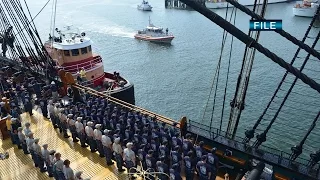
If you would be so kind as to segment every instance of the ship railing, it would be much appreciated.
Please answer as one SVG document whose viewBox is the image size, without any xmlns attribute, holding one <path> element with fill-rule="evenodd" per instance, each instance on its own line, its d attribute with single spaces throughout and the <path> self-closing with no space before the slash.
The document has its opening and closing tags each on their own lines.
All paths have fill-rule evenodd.
<svg viewBox="0 0 320 180">
<path fill-rule="evenodd" d="M 83 67 L 85 70 L 89 70 L 95 67 L 97 67 L 97 64 L 102 63 L 102 59 L 101 56 L 96 56 L 95 58 L 89 61 L 88 61 L 74 65 L 64 66 L 60 67 L 67 72 L 70 72 L 74 74 L 75 73 L 80 72 L 80 71 Z"/>
<path fill-rule="evenodd" d="M 190 120 L 189 119 L 187 130 L 193 133 L 198 134 L 206 138 L 214 140 L 218 138 L 218 137 L 222 137 L 225 138 L 227 134 L 228 133 L 217 128 L 211 127 L 207 125 L 197 122 Z M 271 156 L 278 160 L 274 163 L 281 164 L 285 164 L 289 162 L 290 162 L 290 158 L 291 154 L 271 147 L 264 145 L 260 145 L 258 149 L 250 154 L 255 153 L 256 156 L 259 151 L 267 152 Z M 235 144 L 238 144 L 234 146 L 239 148 L 238 150 L 242 150 L 247 153 L 251 153 L 247 151 L 249 149 L 242 149 L 239 147 L 242 147 L 244 138 L 238 136 L 234 136 L 236 137 L 232 140 Z M 298 157 L 294 162 L 295 164 L 299 164 L 304 166 L 306 167 L 309 162 L 310 161 L 302 157 Z M 267 159 L 265 160 L 269 160 L 271 159 Z"/>
<path fill-rule="evenodd" d="M 93 80 L 89 80 L 85 81 L 80 84 L 84 85 L 82 86 L 93 87 L 94 83 Z"/>
</svg>

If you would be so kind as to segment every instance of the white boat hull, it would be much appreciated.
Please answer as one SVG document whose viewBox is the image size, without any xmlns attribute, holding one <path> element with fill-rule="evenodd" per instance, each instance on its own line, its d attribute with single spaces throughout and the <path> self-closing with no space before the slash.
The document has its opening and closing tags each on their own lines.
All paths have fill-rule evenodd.
<svg viewBox="0 0 320 180">
<path fill-rule="evenodd" d="M 218 2 L 222 0 L 211 0 L 211 2 L 207 1 L 205 4 L 208 9 L 218 9 L 223 8 L 232 7 L 234 6 L 227 2 Z M 254 4 L 254 0 L 238 0 L 238 3 L 242 4 L 240 5 L 249 6 L 253 6 Z M 287 2 L 287 0 L 268 0 L 268 4 L 278 3 Z M 260 4 L 264 3 L 262 2 L 264 1 L 260 1 Z"/>
<path fill-rule="evenodd" d="M 154 7 L 149 6 L 145 6 L 139 5 L 137 6 L 138 10 L 147 11 L 152 11 L 152 8 Z"/>
<path fill-rule="evenodd" d="M 294 7 L 293 10 L 293 15 L 303 17 L 313 17 L 315 14 L 317 9 L 316 7 L 304 8 L 298 8 Z"/>
<path fill-rule="evenodd" d="M 154 37 L 146 35 L 136 34 L 134 37 L 137 39 L 151 42 L 162 43 L 171 43 L 171 42 L 174 38 L 174 36 L 170 36 L 158 37 Z"/>
</svg>

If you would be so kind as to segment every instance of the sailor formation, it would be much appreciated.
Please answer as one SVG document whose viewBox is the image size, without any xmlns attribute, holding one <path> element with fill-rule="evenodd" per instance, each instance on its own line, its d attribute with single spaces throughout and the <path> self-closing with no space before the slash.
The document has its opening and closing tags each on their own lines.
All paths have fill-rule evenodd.
<svg viewBox="0 0 320 180">
<path fill-rule="evenodd" d="M 106 166 L 114 166 L 114 161 L 119 172 L 125 171 L 124 166 L 130 174 L 129 178 L 134 179 L 135 167 L 139 166 L 144 170 L 155 173 L 160 180 L 164 179 L 181 180 L 183 175 L 188 180 L 192 180 L 198 176 L 200 180 L 212 180 L 216 179 L 219 161 L 214 148 L 209 152 L 205 150 L 203 141 L 196 145 L 194 143 L 195 138 L 188 134 L 182 136 L 175 123 L 172 127 L 167 127 L 166 123 L 159 123 L 156 117 L 152 117 L 120 106 L 100 97 L 96 97 L 89 94 L 81 94 L 83 102 L 75 102 L 68 98 L 63 97 L 59 97 L 57 84 L 53 82 L 48 85 L 43 84 L 34 78 L 25 78 L 22 82 L 18 83 L 12 82 L 11 76 L 2 76 L 1 81 L 4 89 L 1 93 L 2 98 L 1 107 L 1 117 L 7 117 L 6 125 L 11 138 L 12 144 L 23 150 L 25 154 L 31 154 L 35 167 L 39 167 L 41 172 L 47 172 L 49 176 L 59 180 L 68 179 L 81 179 L 81 171 L 74 173 L 70 166 L 70 161 L 66 159 L 63 161 L 60 153 L 53 150 L 48 150 L 48 144 L 38 145 L 39 139 L 35 138 L 30 129 L 30 123 L 24 123 L 20 115 L 24 111 L 32 116 L 32 110 L 35 105 L 40 106 L 43 117 L 51 119 L 52 127 L 58 129 L 57 134 L 61 134 L 65 138 L 69 138 L 68 131 L 69 131 L 74 142 L 79 142 L 83 148 L 90 148 L 92 153 L 98 152 L 101 158 L 106 158 Z M 154 176 L 148 175 L 150 179 L 154 179 Z"/>
</svg>

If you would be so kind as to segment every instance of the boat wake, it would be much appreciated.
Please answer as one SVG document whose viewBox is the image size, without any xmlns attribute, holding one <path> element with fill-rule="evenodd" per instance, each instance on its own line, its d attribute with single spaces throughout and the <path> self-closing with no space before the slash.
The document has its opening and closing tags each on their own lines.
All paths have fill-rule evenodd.
<svg viewBox="0 0 320 180">
<path fill-rule="evenodd" d="M 92 19 L 91 23 L 86 24 L 85 26 L 81 27 L 81 29 L 83 29 L 86 31 L 90 31 L 95 33 L 104 34 L 112 36 L 128 38 L 134 38 L 135 32 L 135 30 L 122 26 L 118 25 L 114 23 L 106 22 L 105 20 L 99 21 L 93 21 Z"/>
<path fill-rule="evenodd" d="M 108 27 L 98 28 L 100 29 L 96 31 L 96 32 L 104 34 L 107 34 L 112 36 L 121 37 L 130 38 L 134 38 L 135 33 L 133 32 L 135 31 L 128 31 L 128 29 L 123 27 L 114 26 L 110 26 Z"/>
</svg>

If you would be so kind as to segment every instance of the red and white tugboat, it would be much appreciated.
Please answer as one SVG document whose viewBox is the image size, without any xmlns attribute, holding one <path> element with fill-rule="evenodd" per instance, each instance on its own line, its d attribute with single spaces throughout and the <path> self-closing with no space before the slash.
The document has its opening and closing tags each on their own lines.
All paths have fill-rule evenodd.
<svg viewBox="0 0 320 180">
<path fill-rule="evenodd" d="M 46 49 L 56 63 L 59 69 L 63 69 L 67 72 L 70 72 L 73 76 L 73 77 L 79 81 L 84 85 L 105 93 L 109 94 L 114 97 L 132 104 L 135 104 L 134 90 L 134 86 L 129 81 L 122 77 L 116 72 L 112 73 L 104 72 L 104 69 L 102 57 L 93 53 L 92 50 L 92 42 L 89 37 L 88 38 L 84 32 L 80 33 L 79 34 L 79 30 L 67 26 L 64 30 L 60 30 L 56 28 L 55 33 L 59 34 L 56 36 L 50 36 L 48 41 L 45 44 Z"/>
<path fill-rule="evenodd" d="M 133 36 L 137 39 L 142 40 L 159 43 L 171 43 L 171 42 L 174 38 L 174 36 L 168 32 L 168 28 L 167 27 L 166 32 L 163 32 L 163 28 L 154 26 L 151 22 L 150 17 L 149 18 L 149 25 L 143 30 L 139 30 L 138 33 Z"/>
</svg>

